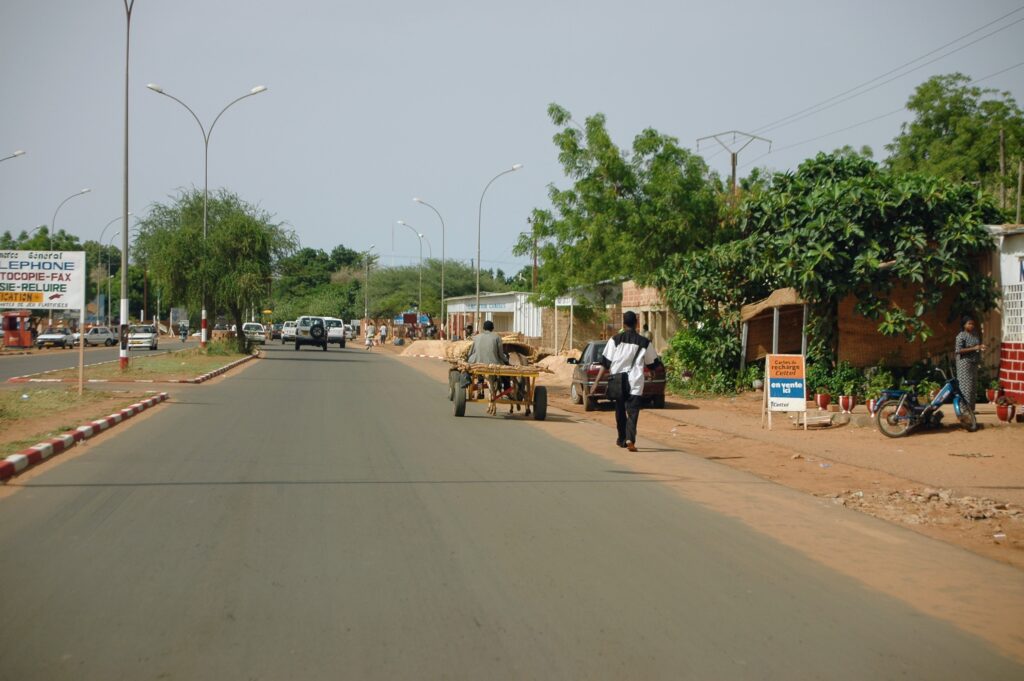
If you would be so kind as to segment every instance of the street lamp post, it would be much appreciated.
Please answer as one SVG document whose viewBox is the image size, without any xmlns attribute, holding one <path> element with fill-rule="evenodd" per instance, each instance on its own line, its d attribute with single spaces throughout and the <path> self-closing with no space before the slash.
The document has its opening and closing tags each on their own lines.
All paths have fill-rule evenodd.
<svg viewBox="0 0 1024 681">
<path fill-rule="evenodd" d="M 419 279 L 418 301 L 417 318 L 417 325 L 419 322 L 419 315 L 422 311 L 422 256 L 423 234 L 419 233 L 414 227 L 402 220 L 398 220 L 397 224 L 408 227 L 418 237 L 419 243 L 419 263 L 418 267 Z"/>
<path fill-rule="evenodd" d="M 442 322 L 443 328 L 447 334 L 447 321 L 445 305 L 445 224 L 443 218 L 440 213 L 435 207 L 418 197 L 414 197 L 413 201 L 429 208 L 437 215 L 441 223 L 442 231 L 441 271 L 440 292 L 440 301 L 441 309 L 440 314 Z"/>
<path fill-rule="evenodd" d="M 247 93 L 228 103 L 217 115 L 207 130 L 194 111 L 180 99 L 166 92 L 158 85 L 151 83 L 146 87 L 157 93 L 170 98 L 183 106 L 193 116 L 200 128 L 203 137 L 204 147 L 204 182 L 203 205 L 203 228 L 204 246 L 206 240 L 208 228 L 208 153 L 210 136 L 217 122 L 227 109 L 238 102 L 244 99 L 266 91 L 266 87 L 261 85 L 255 86 Z M 207 342 L 207 314 L 204 282 L 202 294 L 201 329 L 200 345 L 205 349 Z"/>
<path fill-rule="evenodd" d="M 487 190 L 491 185 L 495 181 L 502 176 L 518 170 L 522 168 L 522 164 L 517 163 L 510 168 L 498 174 L 489 181 L 481 194 L 478 212 L 478 232 L 476 266 L 476 297 L 474 321 L 474 330 L 477 332 L 480 328 L 480 273 L 481 240 L 482 208 L 483 200 Z"/>
<path fill-rule="evenodd" d="M 0 158 L 0 162 L 19 157 L 24 155 L 26 151 L 20 150 L 15 150 L 13 153 L 5 157 Z"/>
<path fill-rule="evenodd" d="M 84 188 L 79 191 L 65 198 L 57 207 L 52 218 L 51 222 L 49 238 L 49 250 L 53 251 L 53 236 L 55 229 L 55 222 L 60 209 L 66 203 L 76 197 L 88 193 L 92 190 L 88 188 Z M 53 314 L 52 309 L 49 312 L 49 324 L 52 328 L 52 320 Z"/>
</svg>

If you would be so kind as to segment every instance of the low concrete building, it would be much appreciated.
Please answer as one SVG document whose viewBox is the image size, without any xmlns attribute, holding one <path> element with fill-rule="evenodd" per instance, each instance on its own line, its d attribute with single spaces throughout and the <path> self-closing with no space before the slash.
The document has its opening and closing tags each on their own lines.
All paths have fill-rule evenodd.
<svg viewBox="0 0 1024 681">
<path fill-rule="evenodd" d="M 480 293 L 480 324 L 487 320 L 493 321 L 497 333 L 518 333 L 528 338 L 539 338 L 542 334 L 541 309 L 529 301 L 530 294 L 525 292 L 512 291 L 500 293 Z M 465 337 L 465 326 L 472 323 L 477 312 L 475 295 L 455 297 L 446 299 L 446 325 L 449 337 Z"/>
</svg>

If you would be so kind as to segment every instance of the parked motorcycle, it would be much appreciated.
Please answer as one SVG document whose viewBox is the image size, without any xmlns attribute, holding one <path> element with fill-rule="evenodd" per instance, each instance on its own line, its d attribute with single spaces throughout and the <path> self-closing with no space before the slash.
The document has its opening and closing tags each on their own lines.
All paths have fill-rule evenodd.
<svg viewBox="0 0 1024 681">
<path fill-rule="evenodd" d="M 915 383 L 906 383 L 907 389 L 888 389 L 883 391 L 877 403 L 874 417 L 879 430 L 885 435 L 893 438 L 905 436 L 918 427 L 939 427 L 944 413 L 939 409 L 943 404 L 951 403 L 961 426 L 969 432 L 974 432 L 977 428 L 976 416 L 971 406 L 961 393 L 958 381 L 955 376 L 949 378 L 941 369 L 935 368 L 945 382 L 931 401 L 924 404 L 919 403 Z"/>
</svg>

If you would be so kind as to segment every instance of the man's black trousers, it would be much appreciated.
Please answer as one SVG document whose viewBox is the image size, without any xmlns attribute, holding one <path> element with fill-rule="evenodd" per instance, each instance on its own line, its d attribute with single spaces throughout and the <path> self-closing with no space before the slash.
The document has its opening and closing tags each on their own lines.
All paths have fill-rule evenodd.
<svg viewBox="0 0 1024 681">
<path fill-rule="evenodd" d="M 630 395 L 624 399 L 616 400 L 615 405 L 617 433 L 617 444 L 622 445 L 626 442 L 636 442 L 638 416 L 642 400 L 642 396 Z"/>
</svg>

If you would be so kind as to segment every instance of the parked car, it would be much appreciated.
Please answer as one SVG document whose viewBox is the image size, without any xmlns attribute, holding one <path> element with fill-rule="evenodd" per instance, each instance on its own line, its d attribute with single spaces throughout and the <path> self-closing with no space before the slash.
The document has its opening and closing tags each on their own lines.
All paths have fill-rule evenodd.
<svg viewBox="0 0 1024 681">
<path fill-rule="evenodd" d="M 317 316 L 301 316 L 296 320 L 295 335 L 295 350 L 298 351 L 302 345 L 313 345 L 321 347 L 325 352 L 328 348 L 327 332 L 324 318 Z"/>
<path fill-rule="evenodd" d="M 352 325 L 346 323 L 344 326 L 345 339 L 350 341 L 355 339 L 355 331 Z"/>
<path fill-rule="evenodd" d="M 60 327 L 55 329 L 51 329 L 37 336 L 35 343 L 38 348 L 53 347 L 69 348 L 73 346 L 71 331 L 65 327 Z"/>
<path fill-rule="evenodd" d="M 266 334 L 266 330 L 262 324 L 254 322 L 243 323 L 242 331 L 247 341 L 252 343 L 265 344 L 267 339 Z"/>
<path fill-rule="evenodd" d="M 607 399 L 606 394 L 608 375 L 606 371 L 599 384 L 593 383 L 600 368 L 599 361 L 607 342 L 603 341 L 589 341 L 579 360 L 572 358 L 566 361 L 574 366 L 570 391 L 572 402 L 576 404 L 583 404 L 586 411 L 593 410 L 599 399 Z M 644 367 L 644 385 L 642 397 L 650 401 L 655 408 L 663 408 L 665 404 L 665 370 L 660 361 L 653 371 Z"/>
<path fill-rule="evenodd" d="M 158 347 L 158 334 L 155 326 L 150 324 L 141 324 L 129 327 L 128 344 L 128 349 L 139 348 L 147 348 L 155 351 Z"/>
<path fill-rule="evenodd" d="M 281 337 L 282 344 L 286 344 L 289 342 L 294 342 L 295 338 L 296 321 L 287 321 L 282 324 Z"/>
<path fill-rule="evenodd" d="M 102 326 L 96 326 L 86 331 L 84 341 L 85 346 L 103 345 L 108 346 L 114 345 L 118 340 L 117 334 L 108 327 Z M 72 342 L 77 345 L 79 341 L 80 334 L 76 332 L 72 334 Z"/>
<path fill-rule="evenodd" d="M 345 325 L 342 320 L 335 318 L 325 317 L 324 322 L 327 332 L 327 344 L 337 343 L 341 349 L 346 347 L 347 336 L 344 329 Z"/>
</svg>

